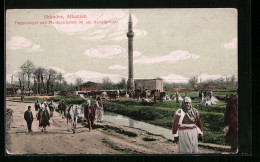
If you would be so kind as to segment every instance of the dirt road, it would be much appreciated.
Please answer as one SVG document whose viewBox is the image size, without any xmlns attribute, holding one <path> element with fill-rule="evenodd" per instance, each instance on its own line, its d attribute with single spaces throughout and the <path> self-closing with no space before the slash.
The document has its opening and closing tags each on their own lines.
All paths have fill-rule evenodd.
<svg viewBox="0 0 260 162">
<path fill-rule="evenodd" d="M 50 127 L 47 127 L 46 132 L 42 132 L 38 127 L 38 122 L 35 116 L 36 114 L 33 103 L 26 103 L 6 101 L 7 114 L 6 119 L 7 128 L 6 133 L 6 149 L 8 154 L 62 154 L 177 154 L 177 145 L 160 136 L 153 135 L 141 130 L 117 125 L 110 123 L 102 122 L 104 123 L 97 123 L 95 129 L 90 132 L 84 125 L 78 123 L 75 135 L 71 131 L 67 131 L 66 126 L 66 119 L 62 119 L 57 112 L 54 112 L 54 116 L 50 119 Z M 28 132 L 26 123 L 23 117 L 24 113 L 27 109 L 28 105 L 32 107 L 32 112 L 34 116 L 32 127 L 33 132 Z M 224 153 L 208 149 L 200 148 L 200 153 Z"/>
</svg>

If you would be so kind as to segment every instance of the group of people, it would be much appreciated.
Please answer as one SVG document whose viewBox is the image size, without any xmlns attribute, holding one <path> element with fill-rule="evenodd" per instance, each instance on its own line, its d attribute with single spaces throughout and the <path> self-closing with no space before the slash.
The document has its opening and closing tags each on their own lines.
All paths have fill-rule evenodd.
<svg viewBox="0 0 260 162">
<path fill-rule="evenodd" d="M 47 104 L 45 102 L 39 103 L 37 99 L 37 103 L 36 101 L 35 106 L 37 120 L 39 120 L 39 128 L 41 128 L 43 133 L 44 129 L 45 131 L 47 126 L 50 126 L 50 121 L 49 123 L 50 117 L 50 115 L 48 110 L 47 109 Z M 27 124 L 28 131 L 30 132 L 32 131 L 31 127 L 34 119 L 33 116 L 31 109 L 31 106 L 28 106 L 27 112 L 26 110 L 24 114 L 24 119 L 26 120 Z"/>
<path fill-rule="evenodd" d="M 211 91 L 199 91 L 199 99 L 202 100 L 205 98 L 208 100 L 210 100 L 213 94 L 213 92 Z"/>
<path fill-rule="evenodd" d="M 37 99 L 37 101 L 35 104 L 36 117 L 39 122 L 39 128 L 41 128 L 43 133 L 43 131 L 45 131 L 47 126 L 50 126 L 50 121 L 49 123 L 50 117 L 54 116 L 53 115 L 53 112 L 55 108 L 53 101 L 52 101 L 48 104 L 45 99 L 41 104 Z M 92 126 L 91 128 L 92 128 L 95 120 L 98 122 L 103 122 L 103 118 L 104 114 L 103 104 L 100 98 L 101 97 L 98 97 L 95 104 L 94 105 L 94 111 L 91 113 L 95 112 L 94 117 L 95 118 L 90 118 L 90 116 L 85 114 L 90 114 L 88 113 L 84 113 L 84 116 L 87 119 L 89 126 Z M 32 125 L 34 118 L 31 110 L 31 106 L 28 106 L 28 108 L 24 113 L 24 118 L 27 124 L 28 132 L 31 132 L 32 130 Z M 64 101 L 62 101 L 59 103 L 64 103 Z M 69 108 L 65 111 L 69 111 L 68 109 L 71 107 L 67 107 Z M 88 111 L 90 110 L 85 110 L 85 112 Z M 49 110 L 46 108 L 49 107 Z"/>
<path fill-rule="evenodd" d="M 179 153 L 187 154 L 192 153 L 198 153 L 198 141 L 203 141 L 203 128 L 201 120 L 199 115 L 199 111 L 196 108 L 192 107 L 192 102 L 190 97 L 186 96 L 183 100 L 181 106 L 181 108 L 176 111 L 173 117 L 172 126 L 172 133 L 174 138 L 174 142 L 178 143 L 178 149 Z M 225 113 L 225 123 L 224 132 L 226 132 L 226 140 L 227 144 L 231 145 L 231 152 L 235 152 L 237 151 L 238 143 L 237 136 L 238 130 L 237 132 L 238 127 L 237 122 L 238 115 L 237 106 L 237 98 L 232 96 L 228 100 Z"/>
<path fill-rule="evenodd" d="M 185 96 L 181 104 L 181 108 L 176 111 L 173 117 L 172 126 L 172 133 L 174 138 L 174 142 L 178 143 L 178 149 L 179 153 L 185 153 L 183 154 L 192 153 L 198 153 L 198 141 L 203 141 L 203 128 L 199 113 L 199 112 L 196 108 L 192 107 L 192 102 L 191 97 Z M 238 127 L 237 122 L 238 113 L 237 106 L 237 96 L 232 96 L 228 98 L 227 103 L 225 114 L 225 126 L 224 131 L 227 133 L 226 140 L 229 145 L 231 145 L 231 151 L 236 153 L 238 145 L 237 136 L 238 130 L 237 132 Z M 93 107 L 91 109 L 91 103 L 92 102 L 88 101 L 88 107 L 84 109 L 84 116 L 87 120 L 89 128 L 89 132 L 92 128 L 95 120 L 98 122 L 103 122 L 103 112 L 104 114 L 103 104 L 100 98 L 98 97 Z M 39 111 L 37 114 L 37 120 L 39 120 L 39 127 L 42 128 L 42 131 L 46 129 L 46 126 L 50 126 L 49 122 L 50 118 L 49 112 L 47 110 L 47 104 L 43 102 Z M 28 131 L 31 132 L 32 131 L 31 126 L 34 119 L 31 110 L 31 106 L 28 106 L 28 110 L 24 114 L 24 119 L 26 120 L 27 124 Z"/>
</svg>

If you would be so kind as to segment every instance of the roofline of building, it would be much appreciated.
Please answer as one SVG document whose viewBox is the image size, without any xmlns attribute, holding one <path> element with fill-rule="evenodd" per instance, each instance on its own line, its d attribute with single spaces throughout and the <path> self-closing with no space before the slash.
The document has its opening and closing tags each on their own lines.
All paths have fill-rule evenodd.
<svg viewBox="0 0 260 162">
<path fill-rule="evenodd" d="M 164 80 L 162 79 L 133 79 L 136 80 Z"/>
</svg>

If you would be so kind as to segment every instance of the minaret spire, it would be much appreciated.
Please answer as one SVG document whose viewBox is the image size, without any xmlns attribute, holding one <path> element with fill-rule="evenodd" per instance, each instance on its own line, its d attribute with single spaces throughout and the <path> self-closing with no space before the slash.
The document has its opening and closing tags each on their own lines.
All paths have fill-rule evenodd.
<svg viewBox="0 0 260 162">
<path fill-rule="evenodd" d="M 134 92 L 135 88 L 134 86 L 133 69 L 133 41 L 134 33 L 132 27 L 132 23 L 131 10 L 129 14 L 128 30 L 127 34 L 128 40 L 128 67 L 129 71 L 127 85 L 127 91 L 130 92 Z"/>
</svg>

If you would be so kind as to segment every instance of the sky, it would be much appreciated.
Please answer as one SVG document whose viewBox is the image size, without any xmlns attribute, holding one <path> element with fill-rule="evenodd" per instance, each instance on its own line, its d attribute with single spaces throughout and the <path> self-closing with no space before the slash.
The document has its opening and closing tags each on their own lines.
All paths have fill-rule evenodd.
<svg viewBox="0 0 260 162">
<path fill-rule="evenodd" d="M 11 82 L 11 76 L 16 74 L 22 64 L 29 60 L 37 67 L 50 68 L 62 73 L 65 79 L 69 83 L 75 83 L 76 78 L 82 78 L 84 82 L 90 81 L 97 82 L 102 82 L 102 78 L 109 77 L 114 83 L 118 82 L 123 78 L 128 78 L 128 41 L 126 35 L 128 28 L 129 12 L 131 12 L 133 23 L 133 30 L 135 34 L 133 39 L 134 71 L 134 79 L 152 79 L 160 77 L 167 83 L 185 83 L 192 77 L 198 77 L 198 80 L 203 82 L 209 79 L 215 79 L 224 78 L 234 75 L 236 78 L 238 74 L 237 27 L 237 10 L 230 8 L 178 9 L 173 9 L 71 9 L 17 9 L 7 10 L 6 17 L 6 81 Z M 13 80 L 17 80 L 16 76 Z"/>
</svg>

